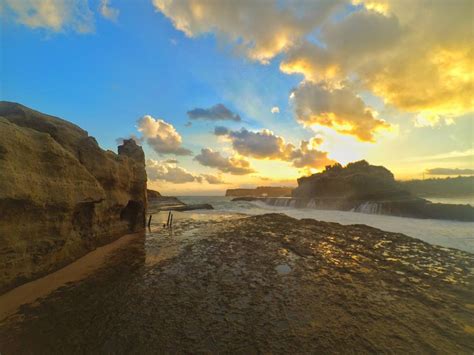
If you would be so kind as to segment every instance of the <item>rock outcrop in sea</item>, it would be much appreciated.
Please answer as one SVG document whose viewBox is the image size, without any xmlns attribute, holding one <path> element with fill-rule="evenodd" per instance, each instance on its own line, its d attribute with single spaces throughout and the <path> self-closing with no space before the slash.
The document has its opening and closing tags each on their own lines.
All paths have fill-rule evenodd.
<svg viewBox="0 0 474 355">
<path fill-rule="evenodd" d="M 403 200 L 413 198 L 410 193 L 401 187 L 395 180 L 394 176 L 389 170 L 382 166 L 375 166 L 371 165 L 365 161 L 358 161 L 343 167 L 339 164 L 327 167 L 323 172 L 304 177 L 297 179 L 298 187 L 293 190 L 292 197 L 305 198 L 312 197 L 338 199 L 342 201 Z"/>
<path fill-rule="evenodd" d="M 425 218 L 470 221 L 474 221 L 474 207 L 467 205 L 459 205 L 436 203 L 432 203 L 422 198 L 416 197 L 401 184 L 394 179 L 394 175 L 383 166 L 374 166 L 365 161 L 358 161 L 343 167 L 339 164 L 328 166 L 323 172 L 297 179 L 298 187 L 292 191 L 292 198 L 242 198 L 246 200 L 261 200 L 270 205 L 286 207 L 327 209 L 359 212 L 373 214 L 382 214 L 418 218 Z"/>
<path fill-rule="evenodd" d="M 134 232 L 144 227 L 147 201 L 146 190 L 147 177 L 143 149 L 132 140 L 126 140 L 118 149 L 118 154 L 101 149 L 95 139 L 79 127 L 65 120 L 38 112 L 16 103 L 0 102 L 0 292 L 55 270 L 85 254 L 89 251 L 124 234 Z"/>
</svg>

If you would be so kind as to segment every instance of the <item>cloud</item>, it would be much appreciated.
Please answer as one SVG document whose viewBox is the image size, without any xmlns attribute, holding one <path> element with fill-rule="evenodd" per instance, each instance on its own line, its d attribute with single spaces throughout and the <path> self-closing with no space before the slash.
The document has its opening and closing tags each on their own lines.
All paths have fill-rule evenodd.
<svg viewBox="0 0 474 355">
<path fill-rule="evenodd" d="M 117 21 L 120 11 L 117 9 L 111 7 L 110 5 L 111 1 L 109 0 L 101 0 L 100 3 L 99 7 L 99 11 L 102 15 L 104 17 L 112 21 Z"/>
<path fill-rule="evenodd" d="M 395 16 L 403 29 L 402 37 L 380 55 L 367 58 L 365 65 L 360 65 L 354 69 L 361 77 L 363 84 L 377 95 L 383 98 L 385 102 L 407 112 L 420 112 L 437 120 L 436 116 L 456 116 L 473 110 L 474 100 L 471 90 L 474 84 L 474 75 L 472 69 L 472 60 L 474 53 L 474 43 L 472 39 L 472 2 L 468 0 L 460 0 L 455 3 L 438 1 L 416 1 L 413 7 L 407 8 L 396 2 L 375 1 L 386 7 L 388 16 Z M 361 31 L 351 26 L 347 31 Z M 381 31 L 381 25 L 374 30 Z"/>
<path fill-rule="evenodd" d="M 217 136 L 223 136 L 228 134 L 229 133 L 229 129 L 227 127 L 221 126 L 216 126 L 214 130 L 214 134 Z"/>
<path fill-rule="evenodd" d="M 284 51 L 302 36 L 310 32 L 315 28 L 330 14 L 336 9 L 340 7 L 343 1 L 329 1 L 323 0 L 282 2 L 277 0 L 263 1 L 209 1 L 203 0 L 185 1 L 153 0 L 154 7 L 172 20 L 175 27 L 184 32 L 187 36 L 192 37 L 212 32 L 235 45 L 236 49 L 253 60 L 267 63 L 275 56 Z"/>
<path fill-rule="evenodd" d="M 329 153 L 322 151 L 318 150 L 319 145 L 322 143 L 322 139 L 318 138 L 313 138 L 308 141 L 302 141 L 300 144 L 300 148 L 294 151 L 291 156 L 292 162 L 294 167 L 299 168 L 303 168 L 307 170 L 314 169 L 321 169 L 328 165 L 332 165 L 337 162 L 327 157 Z"/>
<path fill-rule="evenodd" d="M 88 0 L 4 0 L 5 9 L 1 13 L 1 17 L 13 14 L 17 22 L 34 29 L 41 28 L 57 32 L 63 31 L 69 29 L 81 33 L 88 33 L 94 31 L 94 13 L 89 9 Z"/>
<path fill-rule="evenodd" d="M 453 151 L 445 153 L 425 156 L 418 156 L 407 158 L 402 161 L 419 163 L 428 162 L 466 162 L 470 163 L 474 162 L 474 148 L 463 151 Z"/>
<path fill-rule="evenodd" d="M 280 113 L 280 108 L 277 106 L 275 106 L 271 108 L 271 112 L 272 114 L 276 114 Z"/>
<path fill-rule="evenodd" d="M 329 158 L 327 152 L 321 151 L 318 148 L 322 142 L 322 138 L 313 138 L 308 141 L 301 141 L 299 149 L 290 143 L 286 143 L 284 138 L 276 135 L 272 131 L 265 129 L 258 132 L 253 132 L 243 128 L 238 131 L 231 131 L 227 129 L 220 132 L 215 131 L 216 135 L 225 135 L 231 140 L 233 148 L 239 155 L 259 159 L 279 160 L 289 162 L 296 168 L 315 169 L 319 169 L 328 165 L 336 162 Z"/>
<path fill-rule="evenodd" d="M 196 155 L 194 159 L 202 165 L 215 168 L 223 172 L 228 173 L 235 175 L 243 175 L 250 174 L 256 171 L 250 167 L 250 163 L 245 159 L 240 157 L 225 157 L 221 155 L 221 153 L 208 148 L 201 149 L 201 154 Z"/>
<path fill-rule="evenodd" d="M 433 169 L 428 169 L 427 168 L 426 173 L 430 175 L 474 175 L 474 169 L 469 169 L 449 168 L 431 168 Z"/>
<path fill-rule="evenodd" d="M 385 15 L 373 11 L 361 10 L 348 15 L 342 21 L 329 23 L 322 28 L 322 37 L 328 49 L 341 64 L 346 65 L 356 65 L 361 58 L 366 60 L 395 46 L 401 38 L 402 34 L 402 29 L 397 18 L 392 15 Z"/>
<path fill-rule="evenodd" d="M 222 104 L 218 104 L 206 109 L 200 108 L 196 108 L 187 112 L 189 119 L 197 120 L 198 119 L 215 121 L 220 120 L 242 121 L 239 115 L 233 113 L 226 107 Z"/>
<path fill-rule="evenodd" d="M 165 163 L 170 164 L 178 164 L 179 162 L 178 160 L 174 159 L 168 159 L 164 161 Z"/>
<path fill-rule="evenodd" d="M 290 144 L 286 144 L 283 138 L 266 129 L 258 132 L 253 132 L 243 128 L 238 131 L 229 131 L 227 134 L 228 138 L 231 139 L 233 148 L 238 153 L 243 156 L 252 157 L 259 159 L 281 159 L 291 153 L 294 148 L 294 146 Z"/>
<path fill-rule="evenodd" d="M 304 74 L 305 79 L 313 82 L 326 81 L 336 78 L 341 78 L 342 70 L 339 63 L 336 60 L 327 50 L 307 41 L 305 41 L 290 49 L 280 64 L 280 70 L 287 74 Z"/>
<path fill-rule="evenodd" d="M 198 181 L 199 177 L 189 172 L 185 169 L 177 166 L 175 164 L 164 161 L 159 161 L 148 159 L 146 163 L 147 176 L 151 180 L 160 180 L 170 182 L 176 184 L 180 184 Z"/>
<path fill-rule="evenodd" d="M 320 46 L 306 41 L 291 48 L 280 65 L 282 71 L 289 74 L 296 73 L 303 74 L 306 80 L 318 83 L 322 81 L 329 87 L 342 87 L 347 81 L 357 85 L 358 90 L 368 90 L 383 100 L 385 104 L 390 105 L 401 111 L 418 114 L 417 124 L 421 117 L 424 124 L 436 124 L 443 121 L 452 122 L 452 118 L 473 111 L 474 101 L 471 91 L 474 84 L 474 75 L 472 71 L 472 57 L 474 53 L 474 45 L 470 34 L 472 30 L 472 2 L 465 0 L 456 1 L 455 5 L 449 2 L 417 1 L 411 6 L 405 6 L 399 1 L 370 0 L 360 1 L 365 7 L 341 19 L 321 26 Z"/>
<path fill-rule="evenodd" d="M 195 174 L 188 171 L 184 168 L 177 166 L 178 160 L 170 159 L 162 161 L 157 161 L 149 158 L 146 162 L 147 177 L 151 181 L 164 181 L 175 184 L 182 184 L 195 182 L 198 183 L 202 183 L 205 181 L 209 184 L 215 185 L 216 184 L 225 184 L 221 176 L 219 176 L 208 174 Z"/>
<path fill-rule="evenodd" d="M 191 155 L 192 153 L 190 150 L 182 147 L 182 138 L 172 124 L 168 123 L 161 119 L 156 119 L 149 115 L 146 115 L 138 120 L 138 131 L 142 133 L 143 137 L 148 144 L 159 154 Z"/>
<path fill-rule="evenodd" d="M 267 63 L 279 54 L 281 59 L 280 70 L 286 74 L 302 73 L 306 82 L 325 87 L 333 94 L 341 90 L 352 90 L 355 96 L 363 92 L 369 92 L 382 100 L 387 107 L 416 115 L 434 124 L 445 121 L 452 122 L 457 117 L 474 110 L 472 59 L 474 55 L 474 42 L 472 38 L 472 0 L 441 1 L 421 0 L 411 2 L 391 0 L 313 1 L 208 1 L 204 0 L 180 1 L 153 0 L 155 7 L 171 20 L 175 27 L 190 37 L 213 33 L 222 41 L 229 43 L 250 59 Z M 385 123 L 367 114 L 367 109 L 359 107 L 359 112 L 350 119 L 331 116 L 325 118 L 326 126 L 336 129 L 344 120 L 343 126 L 355 125 L 354 129 L 342 129 L 344 134 L 351 134 L 365 141 L 374 139 L 372 128 L 382 128 Z M 346 103 L 333 101 L 332 112 L 345 111 Z M 371 131 L 365 135 L 361 130 L 367 123 Z M 308 103 L 312 111 L 320 111 L 314 104 Z"/>
<path fill-rule="evenodd" d="M 201 174 L 202 177 L 210 184 L 225 184 L 226 182 L 219 176 L 212 175 L 208 174 Z"/>
<path fill-rule="evenodd" d="M 361 98 L 348 88 L 342 88 L 330 89 L 321 84 L 317 84 L 310 82 L 304 82 L 299 87 L 294 90 L 294 97 L 293 101 L 296 115 L 299 122 L 305 125 L 317 125 L 326 126 L 334 129 L 338 132 L 344 134 L 354 135 L 361 141 L 374 141 L 376 132 L 390 128 L 389 124 L 377 117 L 376 112 L 366 105 Z"/>
</svg>

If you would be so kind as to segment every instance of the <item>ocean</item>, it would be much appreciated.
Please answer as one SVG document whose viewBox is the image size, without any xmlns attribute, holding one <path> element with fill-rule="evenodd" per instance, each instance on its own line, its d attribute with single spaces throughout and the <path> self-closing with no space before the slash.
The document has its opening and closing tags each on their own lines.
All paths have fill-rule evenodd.
<svg viewBox="0 0 474 355">
<path fill-rule="evenodd" d="M 194 214 L 206 214 L 229 215 L 233 214 L 254 215 L 269 213 L 283 213 L 296 219 L 310 218 L 323 221 L 340 223 L 344 225 L 363 224 L 391 232 L 402 233 L 435 245 L 463 250 L 474 253 L 474 222 L 465 222 L 425 219 L 419 219 L 353 212 L 337 211 L 333 210 L 299 209 L 288 207 L 271 206 L 258 201 L 248 202 L 244 201 L 232 202 L 232 197 L 210 196 L 178 196 L 179 199 L 188 204 L 203 203 L 210 203 L 215 210 L 204 210 L 188 212 Z M 473 203 L 472 199 L 461 202 L 457 199 L 452 200 L 442 199 L 444 203 Z M 441 202 L 438 198 L 432 202 Z"/>
</svg>

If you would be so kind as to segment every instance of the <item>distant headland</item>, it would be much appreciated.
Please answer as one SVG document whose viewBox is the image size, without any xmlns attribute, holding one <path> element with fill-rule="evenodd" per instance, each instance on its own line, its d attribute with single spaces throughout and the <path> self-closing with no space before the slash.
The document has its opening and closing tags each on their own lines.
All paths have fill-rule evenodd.
<svg viewBox="0 0 474 355">
<path fill-rule="evenodd" d="M 438 178 L 434 178 L 419 180 L 415 180 L 401 181 L 400 183 L 402 186 L 413 194 L 422 197 L 457 197 L 474 196 L 474 176 L 457 176 L 459 177 Z"/>
</svg>

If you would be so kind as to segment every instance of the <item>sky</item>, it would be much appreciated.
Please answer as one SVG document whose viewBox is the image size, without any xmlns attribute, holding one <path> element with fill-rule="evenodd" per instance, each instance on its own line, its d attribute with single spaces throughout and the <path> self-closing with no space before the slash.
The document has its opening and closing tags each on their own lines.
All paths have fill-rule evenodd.
<svg viewBox="0 0 474 355">
<path fill-rule="evenodd" d="M 222 194 L 226 188 L 265 186 L 295 186 L 297 177 L 321 171 L 327 165 L 364 159 L 375 165 L 383 165 L 392 171 L 397 179 L 452 176 L 474 172 L 474 88 L 474 3 L 470 0 L 287 0 L 185 0 L 4 0 L 0 6 L 1 32 L 0 97 L 73 122 L 95 137 L 103 149 L 115 150 L 123 139 L 134 138 L 145 150 L 149 186 L 168 195 Z"/>
</svg>

